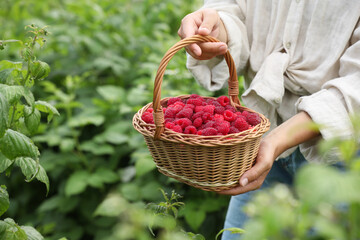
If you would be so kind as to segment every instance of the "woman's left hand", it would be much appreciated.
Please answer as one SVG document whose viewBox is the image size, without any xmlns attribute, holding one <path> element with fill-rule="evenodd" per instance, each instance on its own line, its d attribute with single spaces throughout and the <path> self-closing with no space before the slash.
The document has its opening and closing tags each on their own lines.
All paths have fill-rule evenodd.
<svg viewBox="0 0 360 240">
<path fill-rule="evenodd" d="M 217 192 L 221 194 L 232 195 L 236 195 L 254 190 L 259 189 L 263 183 L 273 164 L 275 159 L 274 152 L 275 154 L 275 149 L 271 142 L 267 141 L 265 137 L 261 142 L 259 147 L 259 151 L 254 166 L 243 174 L 239 181 L 240 185 L 236 187 L 231 189 Z"/>
</svg>

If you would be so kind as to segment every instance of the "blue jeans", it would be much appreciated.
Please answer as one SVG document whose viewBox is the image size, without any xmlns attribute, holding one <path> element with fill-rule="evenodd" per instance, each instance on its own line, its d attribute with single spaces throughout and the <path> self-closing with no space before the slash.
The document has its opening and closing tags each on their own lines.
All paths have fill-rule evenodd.
<svg viewBox="0 0 360 240">
<path fill-rule="evenodd" d="M 242 209 L 245 204 L 251 199 L 254 194 L 262 188 L 267 187 L 274 183 L 282 183 L 292 185 L 296 171 L 304 164 L 307 162 L 303 156 L 298 148 L 291 154 L 291 155 L 285 158 L 279 159 L 275 161 L 261 188 L 257 190 L 234 196 L 232 196 L 229 205 L 226 217 L 225 222 L 224 228 L 230 228 L 232 227 L 243 228 L 245 222 L 248 218 Z M 240 235 L 238 234 L 233 234 L 229 231 L 224 231 L 222 235 L 222 240 L 232 240 L 239 239 Z"/>
</svg>

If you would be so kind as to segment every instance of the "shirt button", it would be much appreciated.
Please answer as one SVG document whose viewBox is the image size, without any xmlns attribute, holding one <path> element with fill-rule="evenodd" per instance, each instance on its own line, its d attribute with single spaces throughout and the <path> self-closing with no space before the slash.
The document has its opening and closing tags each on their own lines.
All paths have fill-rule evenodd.
<svg viewBox="0 0 360 240">
<path fill-rule="evenodd" d="M 287 49 L 290 49 L 291 46 L 291 42 L 287 42 L 285 46 Z"/>
<path fill-rule="evenodd" d="M 276 104 L 279 104 L 281 102 L 281 98 L 275 98 L 274 100 Z"/>
</svg>

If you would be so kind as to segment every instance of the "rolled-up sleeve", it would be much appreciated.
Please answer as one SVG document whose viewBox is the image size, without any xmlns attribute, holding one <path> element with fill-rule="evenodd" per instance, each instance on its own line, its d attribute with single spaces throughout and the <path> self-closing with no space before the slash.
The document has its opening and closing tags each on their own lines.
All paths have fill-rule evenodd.
<svg viewBox="0 0 360 240">
<path fill-rule="evenodd" d="M 245 7 L 246 9 L 245 1 L 230 1 L 232 0 L 224 1 L 212 0 L 210 1 L 205 1 L 203 8 L 212 8 L 218 11 L 219 16 L 223 22 L 226 29 L 228 40 L 228 48 L 233 58 L 239 75 L 248 60 L 250 51 L 246 32 L 246 28 L 244 24 L 245 14 Z M 188 55 L 187 60 L 187 67 L 193 75 L 197 82 L 206 89 L 210 91 L 220 90 L 224 85 L 229 77 L 228 67 L 224 59 L 220 57 L 214 58 L 210 60 L 198 60 Z"/>
<path fill-rule="evenodd" d="M 344 53 L 340 60 L 339 77 L 331 80 L 325 83 L 320 91 L 308 96 L 301 97 L 297 103 L 297 110 L 307 112 L 315 122 L 323 126 L 320 130 L 321 134 L 324 139 L 330 139 L 335 137 L 339 137 L 345 139 L 352 137 L 352 127 L 349 115 L 360 112 L 360 24 L 358 23 L 350 41 L 350 45 Z"/>
</svg>

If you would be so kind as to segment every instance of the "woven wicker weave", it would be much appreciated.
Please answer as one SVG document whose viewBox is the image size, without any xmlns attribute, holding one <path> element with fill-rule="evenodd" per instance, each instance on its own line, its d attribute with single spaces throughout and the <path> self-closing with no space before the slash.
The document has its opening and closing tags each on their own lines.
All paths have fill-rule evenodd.
<svg viewBox="0 0 360 240">
<path fill-rule="evenodd" d="M 176 52 L 188 45 L 193 43 L 212 42 L 219 41 L 209 36 L 196 35 L 180 41 L 170 48 L 165 54 L 159 66 L 155 79 L 154 85 L 153 102 L 148 104 L 139 110 L 133 117 L 133 127 L 144 136 L 147 145 L 159 171 L 165 175 L 197 188 L 208 191 L 219 191 L 229 189 L 236 186 L 241 175 L 246 171 L 251 168 L 258 152 L 261 137 L 269 128 L 270 124 L 267 118 L 258 113 L 261 119 L 261 123 L 248 130 L 239 133 L 222 136 L 203 136 L 199 135 L 178 133 L 168 129 L 164 128 L 164 116 L 162 108 L 166 106 L 168 98 L 161 99 L 161 87 L 164 74 L 167 65 Z M 243 111 L 256 112 L 240 105 L 239 94 L 238 80 L 234 63 L 229 51 L 224 56 L 229 68 L 230 77 L 228 82 L 229 88 L 228 92 L 231 105 L 235 107 L 238 111 Z M 142 114 L 152 106 L 154 110 L 154 118 L 155 124 L 147 124 L 141 118 Z M 178 98 L 187 99 L 190 95 L 177 96 Z M 206 99 L 212 97 L 202 97 Z"/>
</svg>

